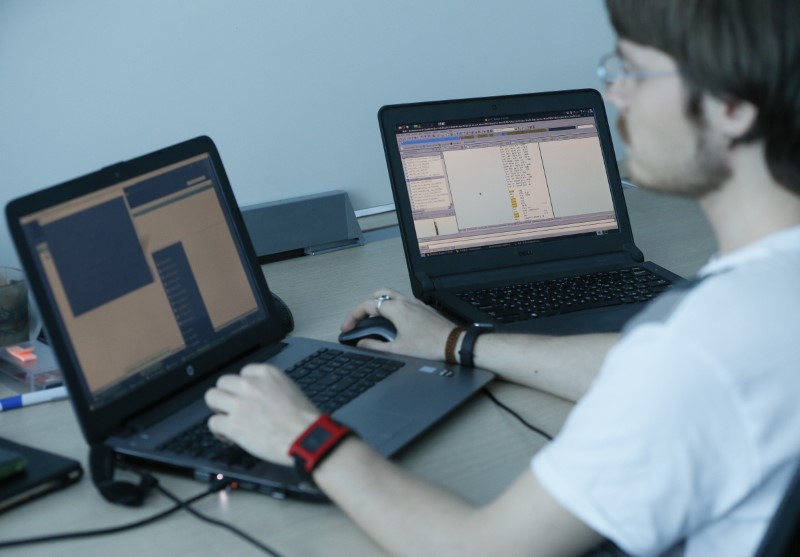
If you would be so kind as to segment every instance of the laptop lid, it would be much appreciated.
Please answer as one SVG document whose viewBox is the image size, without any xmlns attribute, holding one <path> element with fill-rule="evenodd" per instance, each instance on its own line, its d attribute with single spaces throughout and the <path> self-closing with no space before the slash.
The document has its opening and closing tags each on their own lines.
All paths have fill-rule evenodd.
<svg viewBox="0 0 800 557">
<path fill-rule="evenodd" d="M 602 97 L 596 90 L 565 91 L 384 106 L 378 114 L 412 287 L 416 295 L 424 297 L 437 282 L 446 283 L 449 277 L 477 276 L 481 279 L 499 280 L 505 273 L 546 271 L 552 263 L 617 253 L 641 260 L 641 254 L 634 245 Z"/>
<path fill-rule="evenodd" d="M 211 375 L 222 367 L 285 336 L 265 281 L 245 229 L 215 145 L 208 137 L 199 137 L 128 162 L 124 162 L 13 201 L 6 208 L 7 222 L 39 307 L 49 339 L 58 358 L 83 433 L 90 444 L 101 442 L 132 417 Z"/>
<path fill-rule="evenodd" d="M 248 362 L 268 362 L 288 371 L 301 387 L 310 384 L 307 394 L 323 408 L 331 401 L 333 416 L 359 433 L 363 440 L 388 457 L 395 453 L 473 395 L 494 377 L 486 371 L 403 356 L 391 356 L 300 337 L 287 338 L 243 223 L 216 148 L 208 137 L 200 137 L 12 201 L 7 207 L 7 219 L 69 389 L 78 420 L 89 444 L 105 444 L 120 455 L 190 471 L 200 480 L 223 475 L 249 489 L 320 499 L 319 490 L 301 480 L 292 468 L 261 461 L 243 467 L 224 459 L 183 451 L 175 436 L 203 428 L 210 412 L 202 396 L 221 373 L 235 373 Z M 312 370 L 304 367 L 316 354 L 326 361 Z M 315 379 L 325 386 L 312 393 Z"/>
</svg>

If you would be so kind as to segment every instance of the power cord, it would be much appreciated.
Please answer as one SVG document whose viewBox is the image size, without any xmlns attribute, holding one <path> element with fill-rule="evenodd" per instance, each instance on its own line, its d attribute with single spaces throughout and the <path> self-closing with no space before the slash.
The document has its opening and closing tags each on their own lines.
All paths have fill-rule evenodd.
<svg viewBox="0 0 800 557">
<path fill-rule="evenodd" d="M 245 532 L 228 523 L 206 516 L 190 506 L 191 501 L 183 502 L 173 494 L 158 484 L 155 488 L 178 505 L 178 507 L 182 508 L 197 518 L 208 523 L 224 528 L 228 530 L 259 549 L 274 557 L 281 557 L 281 555 L 268 546 L 260 542 Z"/>
<path fill-rule="evenodd" d="M 65 533 L 46 536 L 19 539 L 0 542 L 0 549 L 48 542 L 63 541 L 114 534 L 130 530 L 153 523 L 179 510 L 183 509 L 199 519 L 214 525 L 224 528 L 273 557 L 281 557 L 279 553 L 237 528 L 227 523 L 207 516 L 192 508 L 192 504 L 228 486 L 230 482 L 226 480 L 214 482 L 203 492 L 184 501 L 159 484 L 159 482 L 155 482 L 154 487 L 175 504 L 171 507 L 150 517 L 128 524 L 106 528 Z"/>
<path fill-rule="evenodd" d="M 553 438 L 551 435 L 531 424 L 521 417 L 517 412 L 498 400 L 495 396 L 488 388 L 484 387 L 482 390 L 485 395 L 498 406 L 507 412 L 519 421 L 522 425 L 544 437 L 550 442 Z"/>
<path fill-rule="evenodd" d="M 225 485 L 217 486 L 212 484 L 208 489 L 180 504 L 177 504 L 163 511 L 144 519 L 124 525 L 116 526 L 105 528 L 64 533 L 38 537 L 25 538 L 0 542 L 0 549 L 40 543 L 71 540 L 83 538 L 107 535 L 118 533 L 133 529 L 150 524 L 171 514 L 190 504 L 195 502 L 225 487 Z"/>
</svg>

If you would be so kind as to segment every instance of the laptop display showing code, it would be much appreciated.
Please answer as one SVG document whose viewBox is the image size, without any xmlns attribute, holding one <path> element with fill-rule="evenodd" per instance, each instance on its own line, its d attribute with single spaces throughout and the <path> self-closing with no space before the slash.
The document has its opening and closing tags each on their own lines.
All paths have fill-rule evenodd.
<svg viewBox="0 0 800 557">
<path fill-rule="evenodd" d="M 619 230 L 606 174 L 594 111 L 590 108 L 516 116 L 512 118 L 479 118 L 397 125 L 395 132 L 421 256 L 425 257 L 586 234 L 604 234 Z"/>
</svg>

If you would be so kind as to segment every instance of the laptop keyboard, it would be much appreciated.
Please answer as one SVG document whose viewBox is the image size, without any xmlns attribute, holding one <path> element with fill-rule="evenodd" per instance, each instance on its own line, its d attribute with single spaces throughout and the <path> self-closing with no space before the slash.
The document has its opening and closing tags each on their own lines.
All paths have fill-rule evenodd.
<svg viewBox="0 0 800 557">
<path fill-rule="evenodd" d="M 404 366 L 404 362 L 386 358 L 347 352 L 341 350 L 322 348 L 286 370 L 287 375 L 293 379 L 313 402 L 324 412 L 331 413 Z M 250 469 L 260 461 L 238 447 L 219 440 L 210 431 L 204 421 L 190 427 L 159 446 L 159 450 L 223 463 L 228 467 Z"/>
<path fill-rule="evenodd" d="M 321 349 L 286 370 L 287 375 L 293 379 L 310 399 L 324 412 L 331 413 L 405 365 L 404 362 L 381 357 L 351 353 L 333 349 Z"/>
<path fill-rule="evenodd" d="M 203 458 L 224 464 L 228 468 L 239 468 L 245 470 L 251 469 L 261 461 L 237 446 L 223 442 L 212 434 L 205 420 L 190 427 L 158 447 L 160 451 L 175 453 L 184 456 L 196 458 Z"/>
<path fill-rule="evenodd" d="M 461 292 L 456 294 L 463 300 L 491 316 L 499 323 L 508 323 L 596 308 L 647 301 L 669 288 L 671 283 L 641 266 L 628 268 L 515 285 Z"/>
</svg>

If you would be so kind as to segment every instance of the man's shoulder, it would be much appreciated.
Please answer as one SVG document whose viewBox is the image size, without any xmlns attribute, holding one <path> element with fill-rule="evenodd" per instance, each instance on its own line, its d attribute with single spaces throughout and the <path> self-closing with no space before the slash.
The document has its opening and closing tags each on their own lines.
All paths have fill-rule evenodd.
<svg viewBox="0 0 800 557">
<path fill-rule="evenodd" d="M 766 260 L 760 260 L 707 277 L 688 292 L 665 320 L 636 327 L 621 342 L 611 363 L 622 372 L 628 368 L 625 381 L 641 373 L 631 362 L 638 362 L 647 354 L 652 377 L 647 380 L 659 384 L 656 388 L 663 389 L 671 383 L 661 375 L 673 378 L 680 374 L 683 386 L 693 390 L 696 382 L 702 380 L 732 389 L 730 393 L 740 393 L 757 380 L 763 384 L 782 383 L 796 385 L 796 362 L 800 360 L 800 343 L 796 342 L 797 318 L 800 313 L 800 266 L 776 274 L 774 266 Z"/>
<path fill-rule="evenodd" d="M 700 272 L 700 279 L 697 287 L 693 289 L 693 297 L 703 300 L 716 301 L 722 296 L 737 295 L 736 303 L 746 303 L 748 299 L 764 300 L 797 293 L 797 285 L 800 281 L 800 226 L 774 233 L 733 253 L 718 258 L 708 263 Z M 794 296 L 794 301 L 800 301 L 800 296 Z"/>
<path fill-rule="evenodd" d="M 721 270 L 703 278 L 686 296 L 669 321 L 675 329 L 691 331 L 711 325 L 714 330 L 728 330 L 744 327 L 746 331 L 758 326 L 768 328 L 780 325 L 790 319 L 795 319 L 800 311 L 800 259 L 794 262 L 778 258 L 761 258 L 733 268 Z"/>
</svg>

